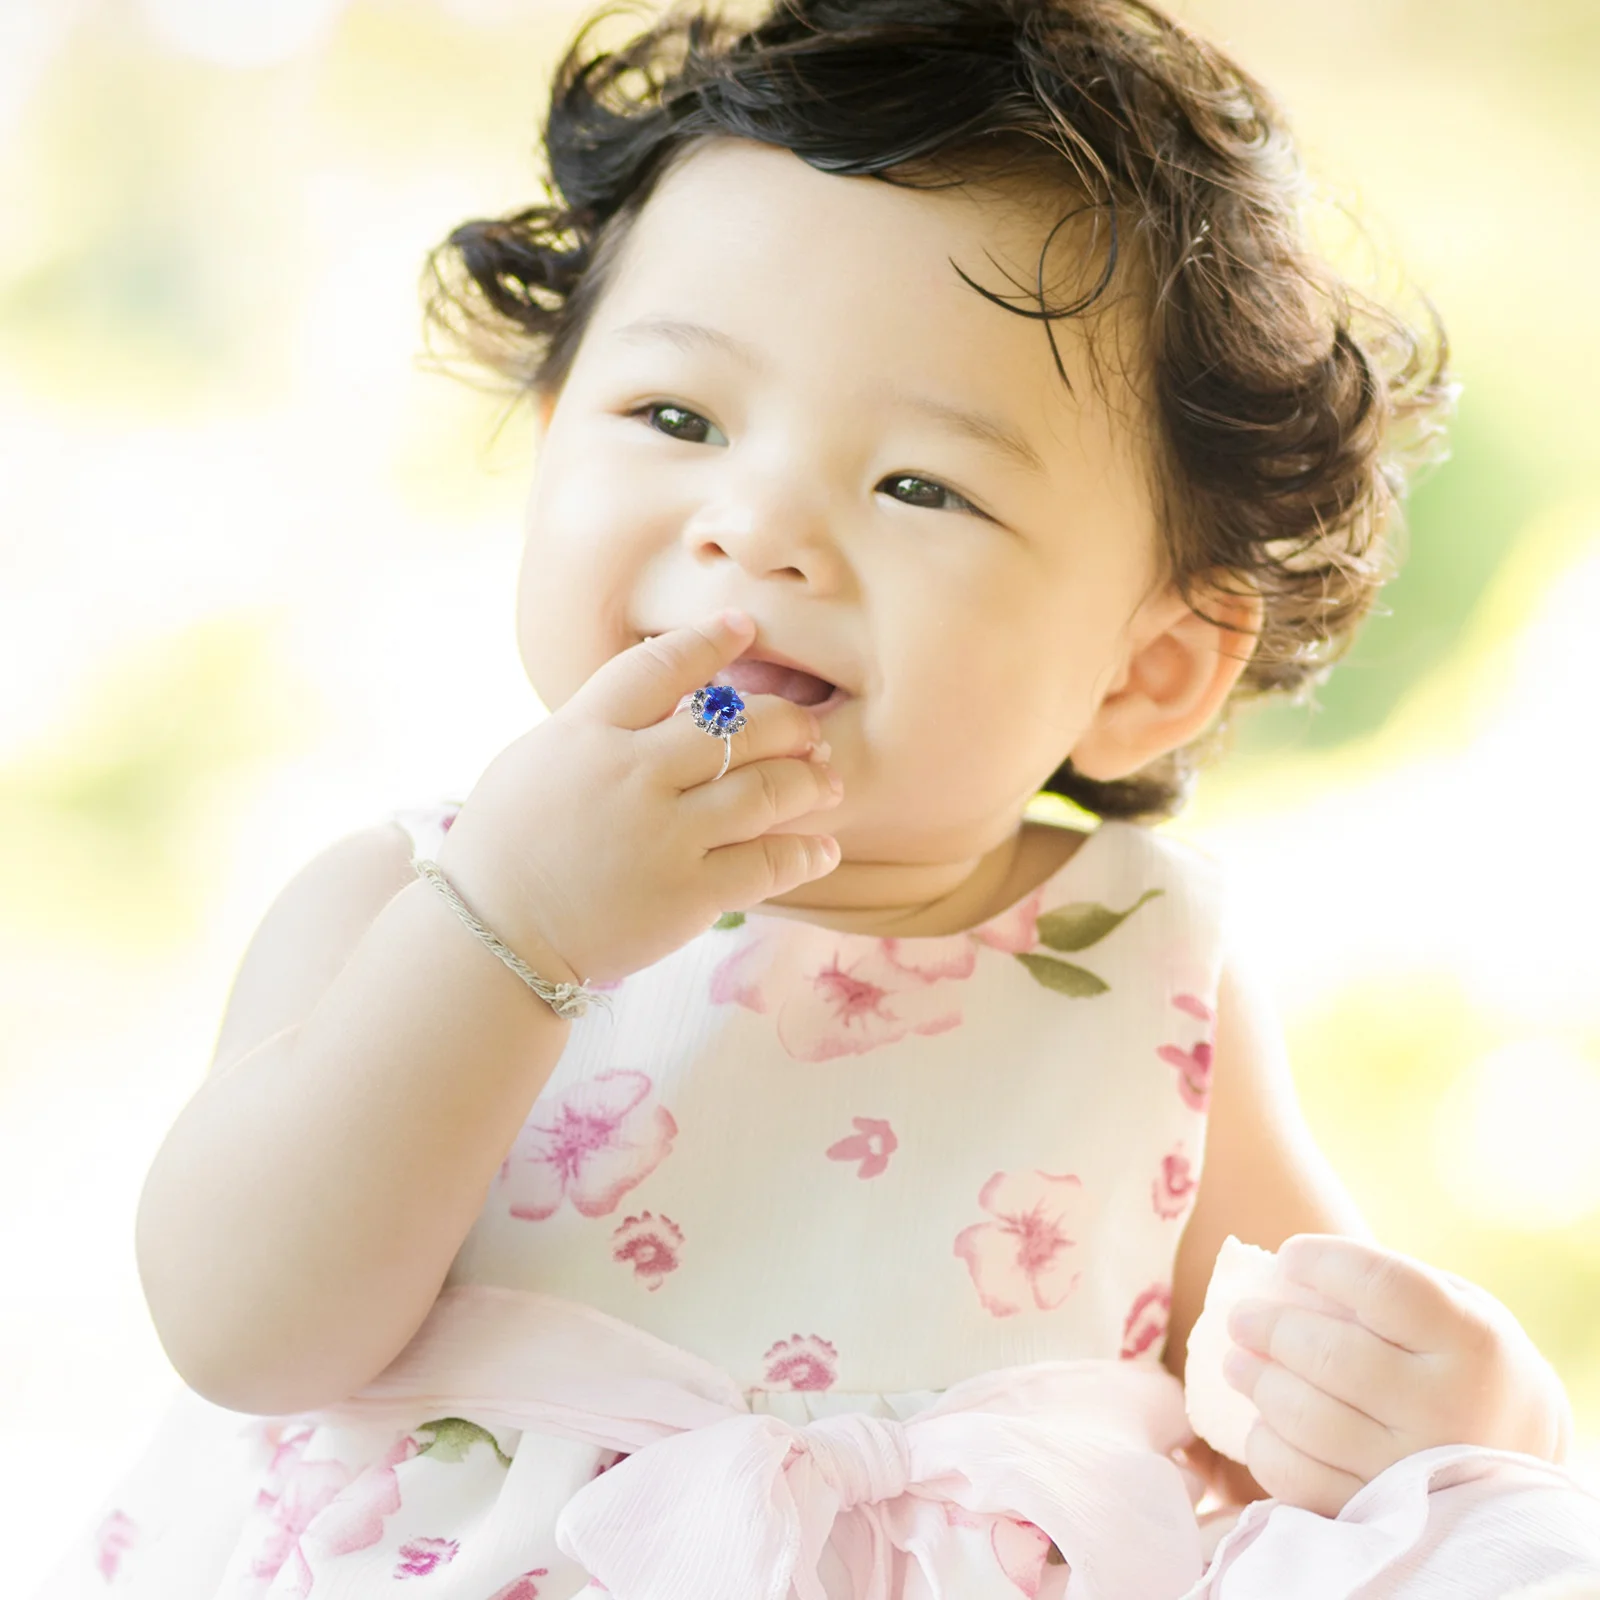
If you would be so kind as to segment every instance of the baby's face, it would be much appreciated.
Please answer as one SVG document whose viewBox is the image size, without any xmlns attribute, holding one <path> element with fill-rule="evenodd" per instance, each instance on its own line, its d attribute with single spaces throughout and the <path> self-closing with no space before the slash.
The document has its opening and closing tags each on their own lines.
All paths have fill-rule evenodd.
<svg viewBox="0 0 1600 1600">
<path fill-rule="evenodd" d="M 1113 388 L 1114 416 L 1089 377 L 1080 326 L 1070 318 L 1052 324 L 1074 393 L 1060 384 L 1042 324 L 986 302 L 949 263 L 1027 309 L 1043 240 L 1062 209 L 1047 203 L 1028 221 L 956 191 L 922 192 L 818 172 L 787 151 L 729 138 L 703 147 L 667 176 L 639 218 L 546 427 L 532 493 L 519 601 L 520 651 L 540 700 L 556 709 L 604 662 L 642 639 L 737 605 L 759 624 L 753 646 L 800 662 L 847 693 L 822 719 L 845 799 L 819 816 L 843 846 L 843 864 L 817 886 L 846 885 L 852 862 L 968 862 L 1014 834 L 1025 802 L 1076 745 L 1127 658 L 1129 625 L 1153 585 L 1157 529 L 1132 424 L 1134 404 Z M 980 413 L 1020 441 L 1030 464 L 923 405 Z M 650 332 L 642 323 L 667 321 L 712 331 L 749 349 L 748 364 L 703 334 Z M 1084 270 L 1059 250 L 1045 285 L 1051 305 L 1063 300 L 1062 263 Z"/>
</svg>

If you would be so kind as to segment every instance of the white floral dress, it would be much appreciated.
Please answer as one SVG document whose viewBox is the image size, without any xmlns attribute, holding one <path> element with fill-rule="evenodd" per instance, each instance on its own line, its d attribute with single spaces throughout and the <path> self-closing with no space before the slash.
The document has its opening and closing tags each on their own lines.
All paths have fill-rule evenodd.
<svg viewBox="0 0 1600 1600">
<path fill-rule="evenodd" d="M 614 1013 L 589 1009 L 527 1117 L 421 1331 L 380 1379 L 336 1408 L 290 1418 L 235 1415 L 182 1390 L 148 1451 L 95 1513 L 35 1600 L 340 1600 L 394 1593 L 468 1600 L 935 1600 L 1143 1600 L 1278 1595 L 1270 1571 L 1252 1588 L 1252 1547 L 1278 1561 L 1283 1514 L 1258 1538 L 1261 1505 L 1215 1550 L 1194 1515 L 1201 1485 L 1173 1456 L 1189 1437 L 1180 1386 L 1161 1366 L 1175 1252 L 1203 1165 L 1221 923 L 1219 875 L 1209 858 L 1145 827 L 1104 822 L 1042 886 L 968 934 L 892 939 L 837 933 L 786 917 L 734 913 L 670 956 L 610 987 Z M 447 803 L 397 812 L 421 856 L 433 855 L 457 808 Z M 1425 1514 L 1431 1482 L 1413 1474 L 1402 1487 Z"/>
</svg>

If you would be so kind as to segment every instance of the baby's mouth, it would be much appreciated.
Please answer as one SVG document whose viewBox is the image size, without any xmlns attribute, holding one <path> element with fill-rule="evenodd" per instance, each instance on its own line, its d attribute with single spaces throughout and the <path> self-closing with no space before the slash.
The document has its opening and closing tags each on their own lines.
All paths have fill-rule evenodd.
<svg viewBox="0 0 1600 1600">
<path fill-rule="evenodd" d="M 809 672 L 764 661 L 740 658 L 718 672 L 714 681 L 733 687 L 742 693 L 775 694 L 794 703 L 815 708 L 820 707 L 842 693 L 837 687 Z"/>
<path fill-rule="evenodd" d="M 836 706 L 852 698 L 848 691 L 804 669 L 742 655 L 715 674 L 711 682 L 752 694 L 774 694 L 811 709 L 819 716 L 825 716 Z"/>
</svg>

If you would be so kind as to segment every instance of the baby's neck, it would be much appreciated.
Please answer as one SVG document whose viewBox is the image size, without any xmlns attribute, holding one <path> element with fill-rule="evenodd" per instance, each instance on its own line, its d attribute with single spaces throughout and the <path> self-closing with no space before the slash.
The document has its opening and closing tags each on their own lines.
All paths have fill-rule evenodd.
<svg viewBox="0 0 1600 1600">
<path fill-rule="evenodd" d="M 937 937 L 968 931 L 1009 907 L 1054 874 L 1087 835 L 1051 825 L 1025 822 L 996 848 L 971 860 L 933 867 L 917 864 L 844 861 L 832 874 L 750 908 L 764 915 L 785 916 L 837 931 L 877 937 Z"/>
</svg>

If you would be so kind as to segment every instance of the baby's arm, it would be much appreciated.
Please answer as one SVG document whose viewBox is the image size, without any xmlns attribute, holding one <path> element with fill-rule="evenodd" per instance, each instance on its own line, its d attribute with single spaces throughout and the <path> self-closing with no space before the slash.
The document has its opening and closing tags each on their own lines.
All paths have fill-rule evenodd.
<svg viewBox="0 0 1600 1600">
<path fill-rule="evenodd" d="M 388 823 L 341 840 L 309 863 L 271 905 L 241 964 L 209 1076 L 181 1113 L 153 1161 L 137 1208 L 136 1249 L 143 1289 L 163 1347 L 184 1381 L 205 1397 L 230 1409 L 267 1414 L 313 1409 L 364 1387 L 403 1348 L 427 1314 L 515 1136 L 561 1053 L 571 1027 L 472 936 L 434 886 L 415 875 L 404 830 Z M 551 982 L 574 979 L 559 957 L 522 940 L 517 953 Z M 438 859 L 491 928 L 498 913 L 450 869 L 448 835 Z"/>
<path fill-rule="evenodd" d="M 1255 963 L 1237 949 L 1226 962 L 1219 983 L 1203 1163 L 1198 1192 L 1178 1247 L 1163 1365 L 1182 1381 L 1186 1374 L 1189 1336 L 1200 1314 L 1219 1251 L 1229 1234 L 1272 1251 L 1296 1232 L 1340 1233 L 1370 1240 L 1370 1229 L 1306 1127 L 1298 1102 L 1279 1020 Z M 1270 1493 L 1244 1465 L 1214 1452 L 1198 1439 L 1188 1455 L 1212 1492 L 1226 1504 L 1241 1505 Z"/>
</svg>

